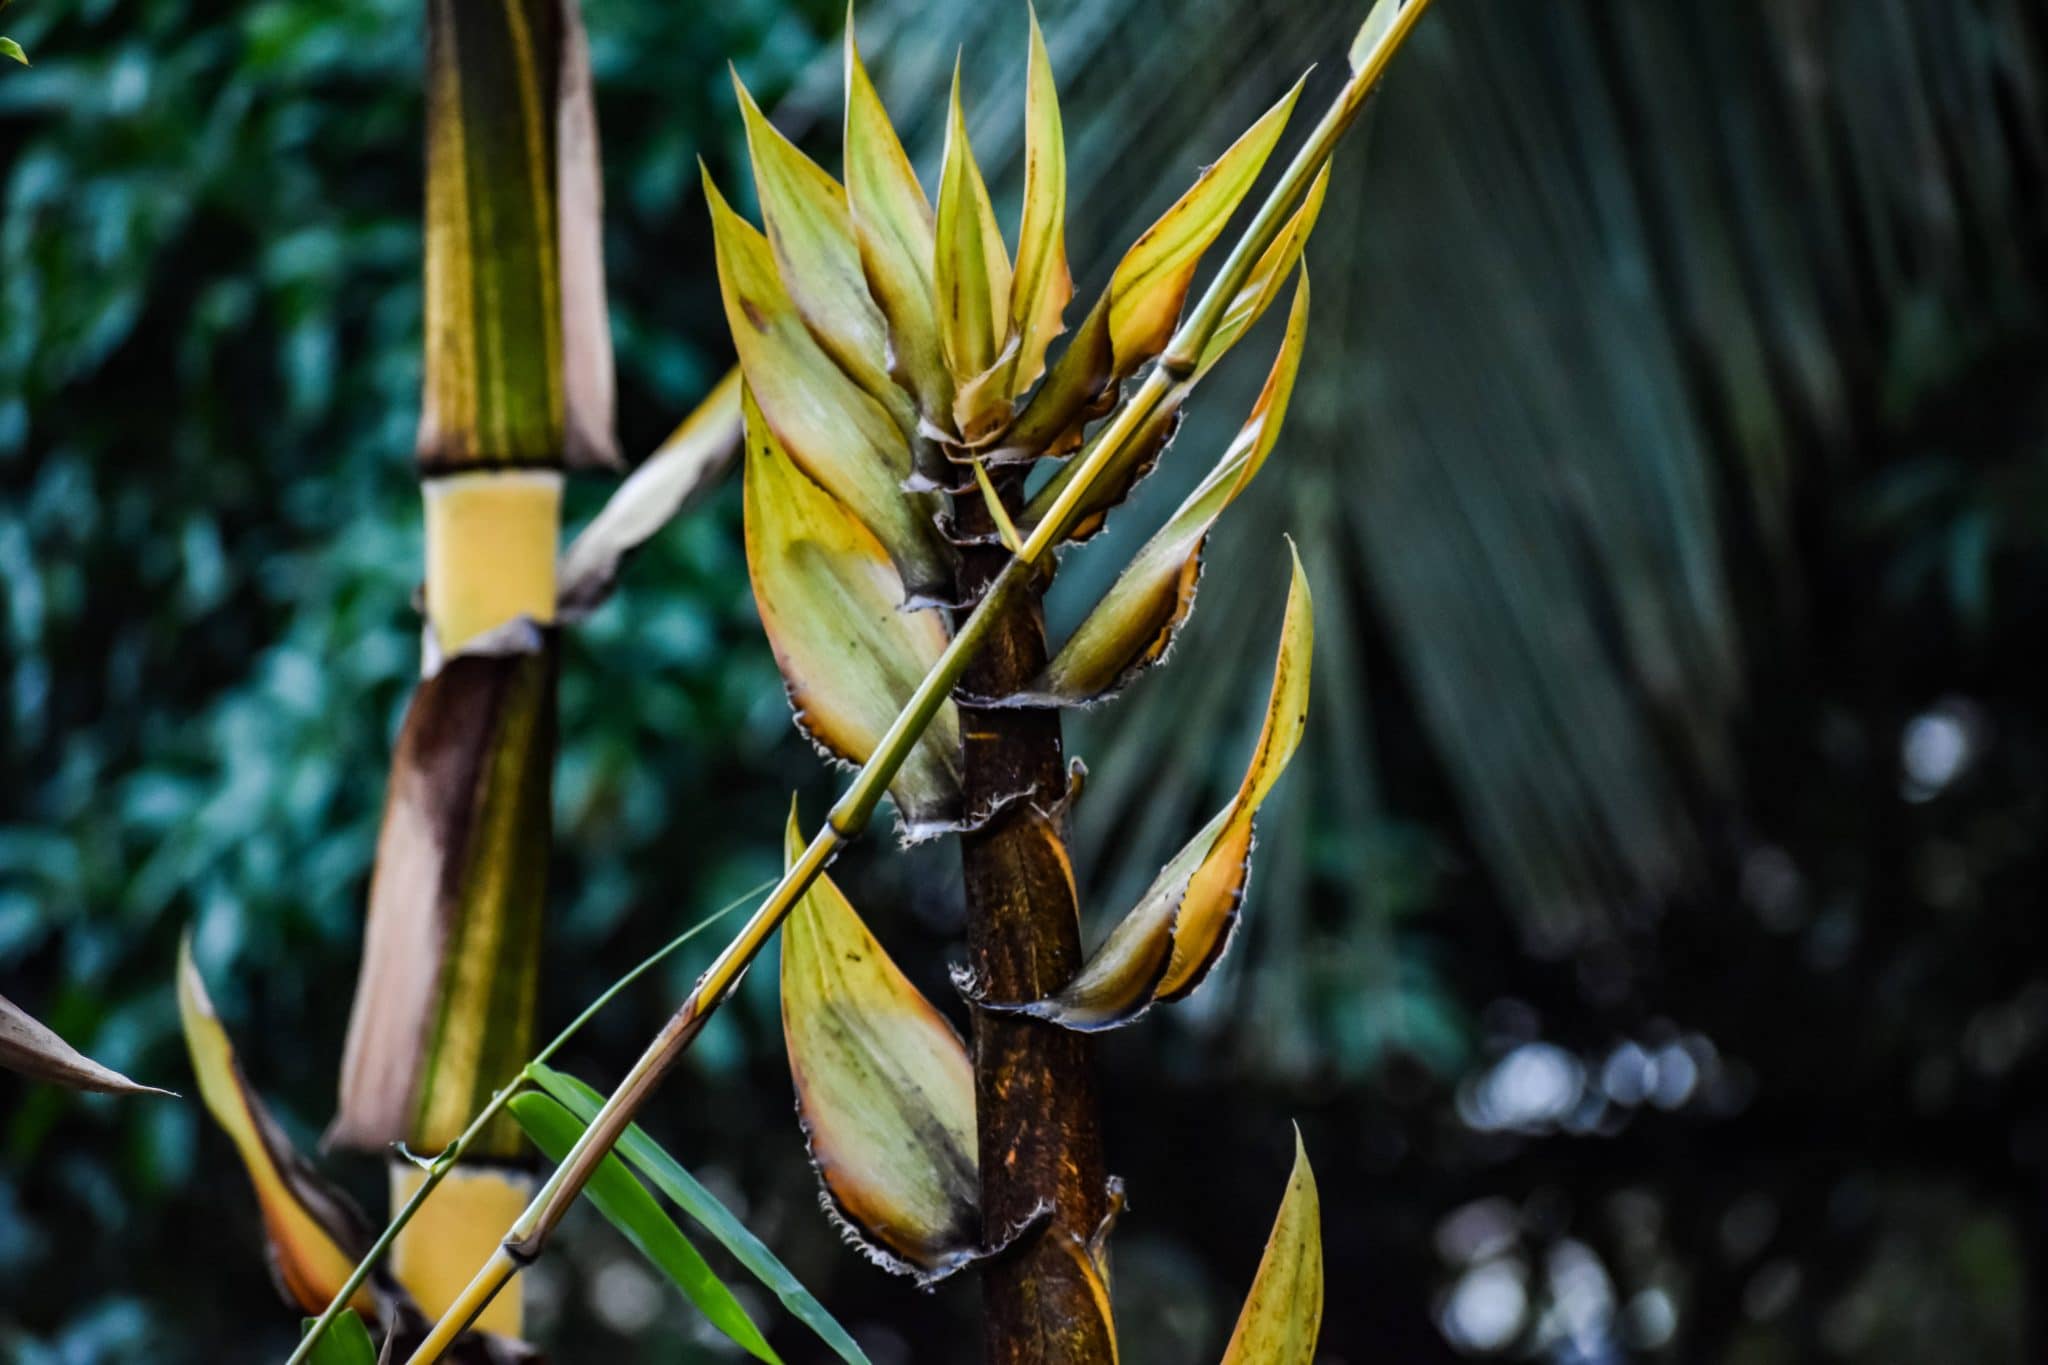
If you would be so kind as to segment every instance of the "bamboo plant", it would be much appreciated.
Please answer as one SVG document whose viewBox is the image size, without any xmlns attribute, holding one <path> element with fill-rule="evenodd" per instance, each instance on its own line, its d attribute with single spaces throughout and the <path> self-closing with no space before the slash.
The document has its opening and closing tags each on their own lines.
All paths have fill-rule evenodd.
<svg viewBox="0 0 2048 1365">
<path fill-rule="evenodd" d="M 745 381 L 747 551 L 758 605 L 802 728 L 828 755 L 860 767 L 821 831 L 806 841 L 792 819 L 787 872 L 573 1143 L 521 1217 L 411 1358 L 437 1360 L 543 1248 L 569 1207 L 604 1171 L 637 1112 L 784 919 L 783 1020 L 804 1127 L 832 1209 L 875 1261 L 930 1282 L 971 1264 L 982 1267 L 990 1361 L 1114 1361 L 1106 1245 L 1120 1196 L 1104 1171 L 1085 1037 L 1194 991 L 1229 942 L 1244 889 L 1256 811 L 1298 744 L 1307 698 L 1312 606 L 1296 562 L 1265 721 L 1238 794 L 1162 871 L 1153 886 L 1085 957 L 1064 833 L 1080 783 L 1062 763 L 1058 708 L 1101 701 L 1165 656 L 1192 603 L 1208 531 L 1274 449 L 1302 353 L 1309 292 L 1302 274 L 1264 391 L 1236 441 L 1058 651 L 1047 647 L 1040 608 L 1060 548 L 1091 537 L 1165 452 L 1187 396 L 1295 280 L 1335 148 L 1427 3 L 1379 0 L 1353 43 L 1350 77 L 1270 191 L 1193 309 L 1182 314 L 1195 274 L 1279 143 L 1300 87 L 1254 124 L 1124 256 L 1056 359 L 1046 359 L 1069 302 L 1060 121 L 1050 65 L 1033 20 L 1026 117 L 1028 174 L 1015 258 L 1002 237 L 967 138 L 957 76 L 935 208 L 912 171 L 848 34 L 845 184 L 803 157 L 739 91 L 766 231 L 742 220 L 708 179 L 723 294 Z M 906 841 L 958 835 L 967 876 L 970 961 L 958 978 L 973 1013 L 973 1051 L 911 986 L 823 873 L 887 793 Z M 1296 1170 L 1226 1361 L 1308 1361 L 1321 1315 L 1320 1247 L 1313 1180 L 1299 1147 Z"/>
<path fill-rule="evenodd" d="M 205 1103 L 234 1142 L 258 1194 L 275 1275 L 289 1300 L 315 1314 L 336 1300 L 388 1327 L 440 1315 L 529 1192 L 520 1125 L 491 1098 L 530 1058 L 550 846 L 558 632 L 605 601 L 626 558 L 717 472 L 737 446 L 737 380 L 725 382 L 627 482 L 563 555 L 558 551 L 564 471 L 618 467 L 612 424 L 613 378 L 601 250 L 598 148 L 587 52 L 575 0 L 428 0 L 426 31 L 427 111 L 424 394 L 416 453 L 426 530 L 422 675 L 394 751 L 368 906 L 364 952 L 328 1144 L 388 1156 L 391 1205 L 404 1214 L 383 1271 L 345 1283 L 373 1242 L 365 1219 L 297 1154 L 244 1078 L 188 953 L 179 970 L 180 1011 Z M 516 1295 L 476 1323 L 489 1353 L 505 1354 L 523 1333 Z"/>
</svg>

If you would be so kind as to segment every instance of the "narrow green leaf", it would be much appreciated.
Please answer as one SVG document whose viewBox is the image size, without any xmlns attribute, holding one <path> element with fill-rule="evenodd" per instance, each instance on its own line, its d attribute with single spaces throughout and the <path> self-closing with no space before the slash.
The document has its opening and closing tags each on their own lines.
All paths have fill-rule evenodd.
<svg viewBox="0 0 2048 1365">
<path fill-rule="evenodd" d="M 775 1294 L 792 1315 L 812 1329 L 847 1365 L 872 1365 L 852 1337 L 743 1222 L 638 1125 L 629 1126 L 615 1148 L 622 1158 L 723 1245 L 763 1286 Z M 537 1063 L 526 1068 L 527 1077 L 586 1125 L 594 1119 L 604 1097 L 581 1080 Z"/>
<path fill-rule="evenodd" d="M 1319 1198 L 1314 1176 L 1297 1127 L 1293 1169 L 1254 1282 L 1220 1365 L 1312 1365 L 1325 1301 Z"/>
<path fill-rule="evenodd" d="M 780 1362 L 743 1307 L 704 1260 L 702 1256 L 618 1156 L 607 1155 L 585 1191 L 592 1204 L 726 1336 L 760 1361 Z M 584 1131 L 584 1125 L 556 1100 L 545 1094 L 530 1092 L 513 1097 L 508 1107 L 528 1135 L 550 1160 L 561 1161 Z"/>
<path fill-rule="evenodd" d="M 23 49 L 17 41 L 11 38 L 0 37 L 0 55 L 10 58 L 25 66 L 30 64 Z"/>
<path fill-rule="evenodd" d="M 330 1325 L 307 1358 L 307 1365 L 377 1365 L 377 1351 L 369 1330 L 354 1309 L 345 1309 Z M 302 1323 L 302 1334 L 311 1328 L 316 1319 L 309 1317 Z"/>
</svg>

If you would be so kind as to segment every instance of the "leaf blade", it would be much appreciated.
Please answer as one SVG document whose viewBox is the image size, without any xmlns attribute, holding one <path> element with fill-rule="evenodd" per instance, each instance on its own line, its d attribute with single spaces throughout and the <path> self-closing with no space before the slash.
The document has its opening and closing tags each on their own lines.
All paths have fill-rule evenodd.
<svg viewBox="0 0 2048 1365">
<path fill-rule="evenodd" d="M 189 938 L 180 941 L 177 990 L 181 1026 L 205 1107 L 233 1143 L 256 1194 L 277 1285 L 285 1297 L 306 1313 L 320 1313 L 341 1289 L 370 1240 L 361 1215 L 345 1197 L 321 1180 L 295 1151 L 241 1073 L 231 1042 L 213 1007 L 192 957 Z M 367 1315 L 377 1314 L 377 1301 L 366 1285 L 350 1301 L 349 1306 Z"/>
<path fill-rule="evenodd" d="M 929 596 L 949 588 L 951 576 L 933 541 L 930 498 L 905 492 L 901 484 L 913 474 L 910 449 L 890 416 L 818 346 L 782 283 L 767 238 L 733 211 L 707 174 L 703 183 L 710 202 L 721 294 L 747 386 L 782 447 L 810 477 L 854 513 L 888 550 L 913 596 Z"/>
<path fill-rule="evenodd" d="M 962 439 L 971 443 L 985 435 L 1007 417 L 1007 391 L 996 373 L 1009 340 L 1008 302 L 1013 274 L 985 183 L 973 153 L 961 100 L 960 66 L 956 60 L 937 210 L 935 276 L 941 346 L 955 385 L 954 419 Z"/>
<path fill-rule="evenodd" d="M 584 1191 L 590 1202 L 654 1266 L 661 1271 L 717 1329 L 756 1359 L 779 1365 L 779 1359 L 745 1310 L 656 1200 L 616 1155 L 606 1155 Z M 582 1133 L 584 1125 L 550 1095 L 528 1091 L 513 1098 L 507 1106 L 523 1129 L 550 1160 L 562 1161 Z"/>
<path fill-rule="evenodd" d="M 759 613 L 802 730 L 827 750 L 847 762 L 864 762 L 947 643 L 947 629 L 935 610 L 905 610 L 903 585 L 884 550 L 855 515 L 798 469 L 753 400 L 750 385 L 743 397 L 746 437 L 743 520 L 749 572 Z M 958 712 L 947 700 L 890 785 L 907 837 L 924 837 L 947 826 L 957 815 L 960 797 Z"/>
<path fill-rule="evenodd" d="M 330 1324 L 307 1358 L 307 1365 L 377 1365 L 377 1351 L 368 1329 L 359 1315 L 352 1309 L 345 1309 Z M 308 1317 L 302 1325 L 302 1335 L 311 1328 L 316 1319 Z"/>
<path fill-rule="evenodd" d="M 1255 1278 L 1220 1365 L 1312 1365 L 1323 1310 L 1324 1288 L 1319 1196 L 1313 1172 L 1297 1127 L 1293 1168 Z"/>
<path fill-rule="evenodd" d="M 785 923 L 782 933 L 781 993 L 785 1040 L 807 1143 L 833 1209 L 862 1239 L 875 1263 L 928 1283 L 964 1267 L 980 1254 L 973 1067 L 955 1031 L 892 961 L 830 878 L 820 875 Z M 802 846 L 793 810 L 786 850 L 792 859 Z"/>
<path fill-rule="evenodd" d="M 171 1095 L 167 1090 L 138 1083 L 80 1053 L 52 1031 L 4 996 L 0 996 L 0 1066 L 28 1077 L 73 1089 L 102 1093 Z"/>
<path fill-rule="evenodd" d="M 1030 27 L 1026 106 L 1026 177 L 1015 273 L 1012 281 L 1009 327 L 1019 342 L 1007 388 L 1013 398 L 1028 390 L 1044 372 L 1046 347 L 1063 329 L 1063 314 L 1074 293 L 1065 243 L 1067 174 L 1063 124 L 1049 55 L 1034 6 L 1028 8 Z"/>
<path fill-rule="evenodd" d="M 665 1149 L 637 1125 L 631 1125 L 615 1147 L 624 1160 L 722 1244 L 752 1275 L 849 1365 L 872 1365 L 867 1356 L 839 1323 L 753 1232 Z M 585 1125 L 592 1121 L 604 1097 L 580 1080 L 538 1063 L 527 1068 L 528 1077 Z"/>
</svg>

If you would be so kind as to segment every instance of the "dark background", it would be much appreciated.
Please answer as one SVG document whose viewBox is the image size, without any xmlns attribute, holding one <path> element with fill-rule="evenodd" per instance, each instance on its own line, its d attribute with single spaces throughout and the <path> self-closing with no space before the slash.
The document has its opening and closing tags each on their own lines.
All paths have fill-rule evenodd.
<svg viewBox="0 0 2048 1365">
<path fill-rule="evenodd" d="M 1314 249 L 1316 332 L 1286 440 L 1211 547 L 1200 608 L 1173 666 L 1072 728 L 1095 777 L 1078 814 L 1077 861 L 1091 924 L 1104 924 L 1229 790 L 1255 727 L 1284 579 L 1281 531 L 1298 536 L 1319 595 L 1317 691 L 1310 741 L 1268 810 L 1245 933 L 1205 993 L 1105 1044 L 1112 1163 L 1132 1188 L 1115 1267 L 1127 1361 L 1214 1360 L 1255 1266 L 1299 1119 L 1322 1181 L 1330 1294 L 1321 1358 L 1356 1365 L 1489 1354 L 1571 1363 L 2048 1360 L 2048 980 L 2042 953 L 2048 513 L 2048 18 L 2032 0 L 1445 0 L 1425 22 L 1341 166 Z M 189 1089 L 170 988 L 176 937 L 187 926 L 254 1080 L 308 1144 L 328 1118 L 384 763 L 416 666 L 417 498 L 408 459 L 419 385 L 419 11 L 406 0 L 21 0 L 4 18 L 37 65 L 0 74 L 0 988 L 107 1063 Z M 542 1024 L 550 1031 L 649 948 L 773 870 L 788 790 L 819 810 L 832 784 L 794 734 L 745 587 L 731 487 L 652 545 L 619 600 L 572 638 L 564 671 L 559 853 Z M 193 1103 L 84 1099 L 0 1077 L 0 1358 L 45 1363 L 276 1359 L 294 1326 L 265 1283 L 253 1206 L 230 1151 Z M 588 1 L 606 153 L 609 257 L 626 448 L 647 451 L 727 362 L 695 161 L 749 200 L 726 58 L 828 164 L 836 164 L 839 10 L 831 3 Z M 1070 243 L 1085 300 L 1143 224 L 1311 59 L 1325 94 L 1362 7 L 1299 0 L 1049 0 L 1043 8 L 1074 150 Z M 721 1191 L 886 1364 L 970 1357 L 972 1287 L 921 1297 L 845 1253 L 814 1208 L 776 1029 L 773 972 L 758 970 L 650 1111 L 650 1127 Z M 949 63 L 965 45 L 976 145 L 1013 216 L 1024 35 L 1022 6 L 870 0 L 862 45 L 929 178 Z M 533 1279 L 537 1314 L 560 1361 L 721 1359 L 678 1303 L 589 1216 Z M 950 850 L 899 857 L 875 839 L 848 860 L 842 881 L 936 1000 L 961 938 Z M 1064 618 L 1214 456 L 1264 370 L 1250 354 L 1221 376 L 1115 540 L 1069 557 Z M 609 1083 L 710 952 L 707 944 L 600 1016 L 566 1060 Z M 381 1208 L 375 1162 L 330 1166 Z M 817 1349 L 765 1311 L 792 1362 Z"/>
</svg>

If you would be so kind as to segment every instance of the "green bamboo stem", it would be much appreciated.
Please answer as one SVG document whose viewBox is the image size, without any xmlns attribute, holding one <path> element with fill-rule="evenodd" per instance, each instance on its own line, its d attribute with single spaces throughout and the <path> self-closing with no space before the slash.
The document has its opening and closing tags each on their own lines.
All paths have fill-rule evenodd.
<svg viewBox="0 0 2048 1365">
<path fill-rule="evenodd" d="M 1346 83 L 1174 336 L 1158 365 L 1113 417 L 1053 504 L 968 616 L 805 849 L 628 1072 L 489 1259 L 411 1357 L 409 1365 L 433 1365 L 521 1269 L 541 1255 L 547 1240 L 651 1093 L 681 1057 L 759 951 L 841 848 L 861 832 L 900 767 L 1016 592 L 1065 533 L 1094 484 L 1171 392 L 1193 382 L 1199 358 L 1240 290 L 1358 114 L 1374 85 L 1431 0 L 1410 0 Z"/>
</svg>

